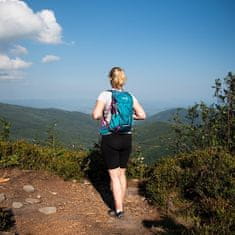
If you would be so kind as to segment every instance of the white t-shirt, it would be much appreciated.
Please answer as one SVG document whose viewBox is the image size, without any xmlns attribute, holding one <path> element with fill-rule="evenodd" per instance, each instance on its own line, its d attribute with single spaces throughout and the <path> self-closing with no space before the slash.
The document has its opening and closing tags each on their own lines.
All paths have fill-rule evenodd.
<svg viewBox="0 0 235 235">
<path fill-rule="evenodd" d="M 104 114 L 104 119 L 108 121 L 108 123 L 111 119 L 111 110 L 110 110 L 112 98 L 112 93 L 110 91 L 106 90 L 106 91 L 101 92 L 96 100 L 101 101 L 105 103 Z M 133 100 L 133 104 L 135 104 L 137 101 L 136 97 L 130 93 L 128 93 L 132 96 Z M 115 89 L 113 88 L 110 90 L 117 90 L 119 89 Z M 120 89 L 119 91 L 121 91 Z"/>
</svg>

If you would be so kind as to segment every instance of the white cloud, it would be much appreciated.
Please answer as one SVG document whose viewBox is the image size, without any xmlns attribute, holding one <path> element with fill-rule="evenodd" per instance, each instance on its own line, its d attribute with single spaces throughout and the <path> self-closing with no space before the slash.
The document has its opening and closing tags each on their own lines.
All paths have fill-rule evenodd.
<svg viewBox="0 0 235 235">
<path fill-rule="evenodd" d="M 24 55 L 28 53 L 28 50 L 24 47 L 20 45 L 15 45 L 14 48 L 13 47 L 10 51 L 10 53 L 17 56 Z"/>
<path fill-rule="evenodd" d="M 47 55 L 42 58 L 42 63 L 48 63 L 58 61 L 60 60 L 60 57 L 53 55 Z"/>
<path fill-rule="evenodd" d="M 1 54 L 0 55 L 0 80 L 12 80 L 22 78 L 22 77 L 23 74 L 21 70 L 27 68 L 31 66 L 32 64 L 31 62 L 27 62 L 17 57 L 14 59 L 9 58 L 7 55 Z"/>
<path fill-rule="evenodd" d="M 56 18 L 53 11 L 46 9 L 36 12 L 35 12 L 29 7 L 25 1 L 21 0 L 0 0 L 0 80 L 13 80 L 23 78 L 24 74 L 23 70 L 30 67 L 33 63 L 25 61 L 18 57 L 28 53 L 28 51 L 25 47 L 16 44 L 17 41 L 26 39 L 35 40 L 42 43 L 49 44 L 55 44 L 62 43 L 62 27 L 57 23 Z M 54 61 L 61 59 L 55 56 L 52 57 L 50 56 L 45 59 L 46 63 Z"/>
<path fill-rule="evenodd" d="M 23 38 L 33 39 L 39 41 L 43 43 L 54 44 L 61 43 L 61 38 L 62 28 L 57 22 L 53 11 L 49 10 L 44 10 L 34 13 L 32 9 L 23 1 L 17 0 L 0 0 L 0 41 L 5 42 L 14 41 L 18 39 L 25 39 Z"/>
<path fill-rule="evenodd" d="M 32 63 L 23 61 L 23 60 L 19 58 L 11 59 L 6 55 L 0 54 L 0 69 L 9 70 L 14 70 L 26 68 L 30 67 Z"/>
<path fill-rule="evenodd" d="M 38 15 L 38 16 L 41 20 L 43 26 L 38 35 L 37 39 L 42 42 L 47 43 L 60 43 L 61 41 L 61 33 L 62 29 L 60 25 L 56 22 L 56 19 L 53 12 L 49 10 L 44 10 L 36 14 Z"/>
</svg>

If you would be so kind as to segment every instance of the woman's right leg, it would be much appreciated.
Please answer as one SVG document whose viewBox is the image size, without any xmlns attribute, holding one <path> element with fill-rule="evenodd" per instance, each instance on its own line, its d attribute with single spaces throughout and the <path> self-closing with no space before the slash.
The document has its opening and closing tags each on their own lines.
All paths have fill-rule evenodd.
<svg viewBox="0 0 235 235">
<path fill-rule="evenodd" d="M 126 194 L 127 185 L 126 172 L 126 168 L 120 168 L 120 173 L 119 177 L 121 186 L 122 194 L 122 200 L 124 203 L 124 199 Z"/>
<path fill-rule="evenodd" d="M 123 149 L 119 154 L 120 172 L 120 180 L 122 189 L 122 193 L 123 203 L 126 193 L 127 185 L 126 172 L 127 164 L 131 153 L 132 147 L 132 135 L 130 134 L 126 134 L 122 135 L 122 143 Z"/>
</svg>

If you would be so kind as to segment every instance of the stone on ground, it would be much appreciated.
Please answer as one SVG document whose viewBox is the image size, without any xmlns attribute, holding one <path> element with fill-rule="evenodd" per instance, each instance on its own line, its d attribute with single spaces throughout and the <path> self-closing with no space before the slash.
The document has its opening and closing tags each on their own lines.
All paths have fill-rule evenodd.
<svg viewBox="0 0 235 235">
<path fill-rule="evenodd" d="M 4 193 L 0 193 L 0 203 L 4 201 L 6 198 L 5 194 Z"/>
<path fill-rule="evenodd" d="M 36 191 L 35 190 L 33 186 L 31 185 L 24 185 L 23 188 L 23 190 L 29 193 Z"/>
<path fill-rule="evenodd" d="M 44 208 L 39 208 L 39 212 L 43 213 L 44 214 L 48 214 L 46 215 L 51 214 L 56 212 L 56 207 L 42 207 Z"/>
<path fill-rule="evenodd" d="M 38 203 L 41 201 L 39 199 L 31 198 L 27 198 L 24 200 L 28 203 L 33 204 Z"/>
<path fill-rule="evenodd" d="M 16 209 L 23 207 L 23 204 L 20 202 L 13 202 L 12 205 L 13 208 L 18 208 Z"/>
</svg>

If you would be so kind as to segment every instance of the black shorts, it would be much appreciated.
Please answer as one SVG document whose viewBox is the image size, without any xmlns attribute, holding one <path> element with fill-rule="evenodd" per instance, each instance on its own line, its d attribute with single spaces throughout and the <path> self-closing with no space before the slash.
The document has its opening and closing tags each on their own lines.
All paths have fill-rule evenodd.
<svg viewBox="0 0 235 235">
<path fill-rule="evenodd" d="M 130 134 L 118 134 L 114 133 L 109 135 L 104 135 L 102 136 L 101 145 L 102 155 L 104 159 L 107 168 L 110 169 L 118 168 L 118 167 L 122 168 L 126 168 L 127 166 L 128 161 L 132 148 L 132 135 Z"/>
</svg>

